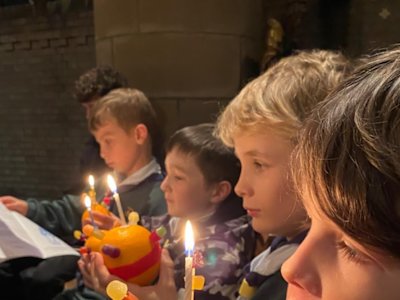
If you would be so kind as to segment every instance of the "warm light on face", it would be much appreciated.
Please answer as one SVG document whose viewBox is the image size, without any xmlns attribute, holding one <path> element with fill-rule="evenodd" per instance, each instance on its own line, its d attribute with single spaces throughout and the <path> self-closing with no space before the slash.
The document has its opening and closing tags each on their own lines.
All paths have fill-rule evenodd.
<svg viewBox="0 0 400 300">
<path fill-rule="evenodd" d="M 93 189 L 94 187 L 94 179 L 93 175 L 89 175 L 88 180 L 90 188 Z"/>
<path fill-rule="evenodd" d="M 85 206 L 89 211 L 91 208 L 91 200 L 89 196 L 85 196 L 84 201 Z"/>
<path fill-rule="evenodd" d="M 109 188 L 112 192 L 112 193 L 116 193 L 116 183 L 114 179 L 111 175 L 108 175 L 107 178 L 107 180 Z"/>
<path fill-rule="evenodd" d="M 194 244 L 194 236 L 192 226 L 190 221 L 188 221 L 186 222 L 185 233 L 185 249 L 188 256 L 190 256 L 193 254 Z"/>
</svg>

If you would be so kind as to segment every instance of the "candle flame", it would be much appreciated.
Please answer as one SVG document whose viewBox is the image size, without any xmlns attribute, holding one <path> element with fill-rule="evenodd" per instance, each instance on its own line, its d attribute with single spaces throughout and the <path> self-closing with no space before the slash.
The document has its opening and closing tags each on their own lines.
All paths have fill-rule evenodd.
<svg viewBox="0 0 400 300">
<path fill-rule="evenodd" d="M 91 188 L 93 189 L 94 187 L 94 179 L 93 175 L 89 175 L 88 180 L 90 187 Z"/>
<path fill-rule="evenodd" d="M 193 251 L 194 249 L 194 236 L 192 226 L 190 221 L 188 221 L 186 222 L 185 233 L 185 249 L 189 256 Z"/>
<path fill-rule="evenodd" d="M 84 199 L 84 203 L 86 208 L 89 210 L 91 209 L 91 200 L 89 196 L 87 194 Z"/>
<path fill-rule="evenodd" d="M 116 183 L 114 179 L 111 175 L 108 175 L 107 178 L 108 185 L 110 189 L 113 192 L 111 193 L 116 193 Z"/>
</svg>

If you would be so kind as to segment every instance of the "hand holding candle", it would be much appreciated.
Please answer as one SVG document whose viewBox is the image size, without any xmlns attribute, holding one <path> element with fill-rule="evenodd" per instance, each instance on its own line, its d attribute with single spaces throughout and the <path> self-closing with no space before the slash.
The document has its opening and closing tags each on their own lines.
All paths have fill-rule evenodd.
<svg viewBox="0 0 400 300">
<path fill-rule="evenodd" d="M 110 189 L 113 194 L 114 199 L 117 206 L 118 213 L 121 220 L 121 224 L 124 225 L 126 225 L 127 224 L 120 200 L 119 195 L 117 192 L 116 184 L 114 178 L 110 175 L 109 174 L 107 178 L 108 184 Z"/>
</svg>

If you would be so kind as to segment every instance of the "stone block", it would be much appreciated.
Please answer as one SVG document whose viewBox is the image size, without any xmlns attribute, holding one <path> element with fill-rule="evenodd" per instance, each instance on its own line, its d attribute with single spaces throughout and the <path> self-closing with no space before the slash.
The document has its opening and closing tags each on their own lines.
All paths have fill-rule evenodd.
<svg viewBox="0 0 400 300">
<path fill-rule="evenodd" d="M 241 40 L 241 49 L 240 53 L 241 53 L 240 63 L 241 67 L 240 76 L 240 89 L 250 81 L 256 77 L 260 74 L 260 66 L 261 60 L 263 55 L 264 47 L 262 40 L 256 41 L 255 40 L 243 37 Z"/>
<path fill-rule="evenodd" d="M 124 34 L 137 32 L 139 28 L 138 3 L 138 0 L 115 0 L 111 1 L 107 0 L 96 0 L 94 3 L 94 16 L 95 32 L 96 38 L 101 38 Z"/>
<path fill-rule="evenodd" d="M 140 32 L 199 32 L 204 33 L 242 35 L 258 38 L 263 30 L 263 5 L 261 0 L 206 0 L 198 1 L 176 0 L 163 1 L 151 0 L 140 0 Z"/>
<path fill-rule="evenodd" d="M 159 121 L 161 129 L 166 139 L 166 140 L 177 130 L 179 126 L 178 113 L 178 100 L 164 99 L 152 99 L 151 101 L 154 107 L 157 114 L 157 118 Z"/>
<path fill-rule="evenodd" d="M 113 65 L 113 54 L 112 43 L 112 39 L 102 39 L 104 40 L 100 40 L 96 41 L 96 46 L 95 44 L 96 50 L 96 59 L 97 65 Z"/>
<path fill-rule="evenodd" d="M 237 38 L 230 36 L 224 36 L 176 34 L 154 34 L 150 35 L 138 35 L 119 37 L 114 38 L 113 45 L 114 66 L 129 78 L 131 84 L 147 92 L 150 97 L 214 97 L 230 97 L 235 94 L 239 86 L 240 70 L 240 43 Z"/>
<path fill-rule="evenodd" d="M 219 114 L 229 101 L 228 99 L 224 99 L 218 100 L 214 99 L 206 100 L 199 100 L 181 100 L 179 103 L 179 127 L 185 127 L 183 126 L 193 125 L 206 122 L 215 122 Z"/>
</svg>

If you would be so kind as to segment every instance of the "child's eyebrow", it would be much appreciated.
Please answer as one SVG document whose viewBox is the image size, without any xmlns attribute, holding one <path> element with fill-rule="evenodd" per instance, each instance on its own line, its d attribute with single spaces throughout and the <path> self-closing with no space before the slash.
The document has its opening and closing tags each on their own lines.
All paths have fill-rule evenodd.
<svg viewBox="0 0 400 300">
<path fill-rule="evenodd" d="M 186 170 L 178 165 L 174 164 L 170 164 L 169 166 L 168 164 L 168 168 L 177 170 L 184 173 L 187 173 Z"/>
<path fill-rule="evenodd" d="M 98 136 L 99 137 L 95 139 L 103 139 L 105 138 L 113 135 L 113 133 L 109 131 L 108 131 L 106 132 L 105 132 Z"/>
<path fill-rule="evenodd" d="M 259 150 L 250 150 L 244 153 L 244 155 L 248 156 L 253 156 L 251 157 L 257 156 L 257 157 L 261 156 L 265 158 L 271 158 L 274 156 L 270 154 L 270 153 L 258 151 Z"/>
</svg>

